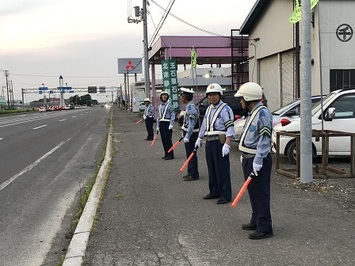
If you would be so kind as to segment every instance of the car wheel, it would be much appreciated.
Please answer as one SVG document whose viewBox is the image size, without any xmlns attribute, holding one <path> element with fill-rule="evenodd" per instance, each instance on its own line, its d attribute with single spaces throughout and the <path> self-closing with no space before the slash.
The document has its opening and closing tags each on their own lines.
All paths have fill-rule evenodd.
<svg viewBox="0 0 355 266">
<path fill-rule="evenodd" d="M 296 164 L 297 157 L 296 142 L 297 141 L 294 141 L 288 145 L 286 152 L 287 157 L 289 162 L 293 164 Z M 314 160 L 316 153 L 316 151 L 314 146 L 312 143 L 312 161 Z"/>
<path fill-rule="evenodd" d="M 289 162 L 293 164 L 296 164 L 297 155 L 296 146 L 296 141 L 294 141 L 288 145 L 286 152 L 287 157 Z"/>
</svg>

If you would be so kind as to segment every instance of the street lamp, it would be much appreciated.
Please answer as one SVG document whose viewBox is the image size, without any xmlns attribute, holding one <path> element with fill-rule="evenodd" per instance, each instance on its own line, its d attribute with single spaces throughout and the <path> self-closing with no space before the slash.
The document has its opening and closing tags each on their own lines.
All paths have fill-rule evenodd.
<svg viewBox="0 0 355 266">
<path fill-rule="evenodd" d="M 44 83 L 42 83 L 43 97 L 43 104 L 46 109 L 47 106 L 47 102 L 44 87 L 45 89 L 45 87 Z M 50 103 L 50 98 L 49 101 Z"/>
<path fill-rule="evenodd" d="M 63 90 L 63 77 L 61 74 L 59 77 L 59 82 L 60 98 L 60 106 L 63 106 L 64 104 L 64 98 L 62 90 Z"/>
<path fill-rule="evenodd" d="M 59 77 L 59 86 L 62 87 L 63 85 L 63 78 L 61 74 Z"/>
</svg>

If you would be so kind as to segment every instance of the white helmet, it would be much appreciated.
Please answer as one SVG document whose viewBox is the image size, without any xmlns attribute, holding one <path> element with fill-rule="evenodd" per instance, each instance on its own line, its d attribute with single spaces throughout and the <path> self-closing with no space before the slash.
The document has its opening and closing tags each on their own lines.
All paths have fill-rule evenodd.
<svg viewBox="0 0 355 266">
<path fill-rule="evenodd" d="M 162 97 L 161 96 L 165 94 L 166 96 L 167 94 L 167 101 L 169 99 L 169 95 L 168 92 L 164 91 L 163 90 L 160 94 L 160 100 L 162 100 Z"/>
<path fill-rule="evenodd" d="M 244 83 L 235 94 L 234 97 L 243 97 L 245 101 L 252 101 L 261 100 L 262 98 L 262 88 L 257 83 L 253 82 L 246 82 L 248 83 Z"/>
<path fill-rule="evenodd" d="M 148 98 L 146 98 L 142 101 L 146 102 L 150 102 L 152 101 Z"/>
<path fill-rule="evenodd" d="M 206 90 L 206 94 L 211 93 L 220 93 L 221 97 L 223 95 L 223 91 L 222 87 L 218 84 L 217 83 L 213 83 L 209 85 L 208 86 Z"/>
<path fill-rule="evenodd" d="M 184 93 L 192 94 L 196 93 L 191 89 L 185 88 L 186 87 L 181 87 L 180 90 L 182 95 Z"/>
</svg>

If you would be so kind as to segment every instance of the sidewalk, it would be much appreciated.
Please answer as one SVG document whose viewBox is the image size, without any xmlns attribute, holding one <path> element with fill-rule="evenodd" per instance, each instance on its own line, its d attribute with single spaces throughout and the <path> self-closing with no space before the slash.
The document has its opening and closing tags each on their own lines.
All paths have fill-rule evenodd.
<svg viewBox="0 0 355 266">
<path fill-rule="evenodd" d="M 134 124 L 140 117 L 114 107 L 113 126 L 114 156 L 104 195 L 96 216 L 96 222 L 90 236 L 84 265 L 102 266 L 107 265 L 355 265 L 355 206 L 350 203 L 346 206 L 326 193 L 303 190 L 294 185 L 296 181 L 272 172 L 271 208 L 274 230 L 274 237 L 261 240 L 248 240 L 248 231 L 241 230 L 241 224 L 249 221 L 251 210 L 247 192 L 243 197 L 235 209 L 231 208 L 230 204 L 217 205 L 215 200 L 205 200 L 201 199 L 208 193 L 208 179 L 205 158 L 204 147 L 198 152 L 200 177 L 199 181 L 186 182 L 182 180 L 183 173 L 178 172 L 186 158 L 182 142 L 175 150 L 175 160 L 162 161 L 163 150 L 159 135 L 153 147 L 146 140 L 146 132 L 144 123 Z M 242 185 L 242 171 L 235 143 L 230 154 L 232 178 L 232 193 L 234 198 Z M 180 133 L 176 124 L 173 136 L 173 142 L 179 139 Z"/>
</svg>

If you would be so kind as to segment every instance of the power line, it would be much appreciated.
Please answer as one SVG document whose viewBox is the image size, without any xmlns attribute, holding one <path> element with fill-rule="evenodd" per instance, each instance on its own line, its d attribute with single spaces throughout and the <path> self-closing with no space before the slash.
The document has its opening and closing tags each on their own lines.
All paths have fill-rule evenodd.
<svg viewBox="0 0 355 266">
<path fill-rule="evenodd" d="M 170 12 L 169 13 L 170 15 L 181 22 L 196 29 L 211 35 L 222 37 L 226 37 L 221 35 L 204 29 L 194 25 L 186 21 L 175 15 Z M 150 0 L 150 1 L 163 10 L 166 11 L 166 9 L 165 8 L 161 6 L 153 0 Z"/>
<path fill-rule="evenodd" d="M 169 4 L 167 9 L 164 9 L 164 13 L 160 21 L 159 22 L 158 26 L 153 34 L 153 36 L 150 42 L 149 46 L 151 46 L 153 43 L 160 30 L 164 23 L 166 19 L 169 14 L 172 7 L 175 1 L 176 0 L 170 0 Z"/>
</svg>

